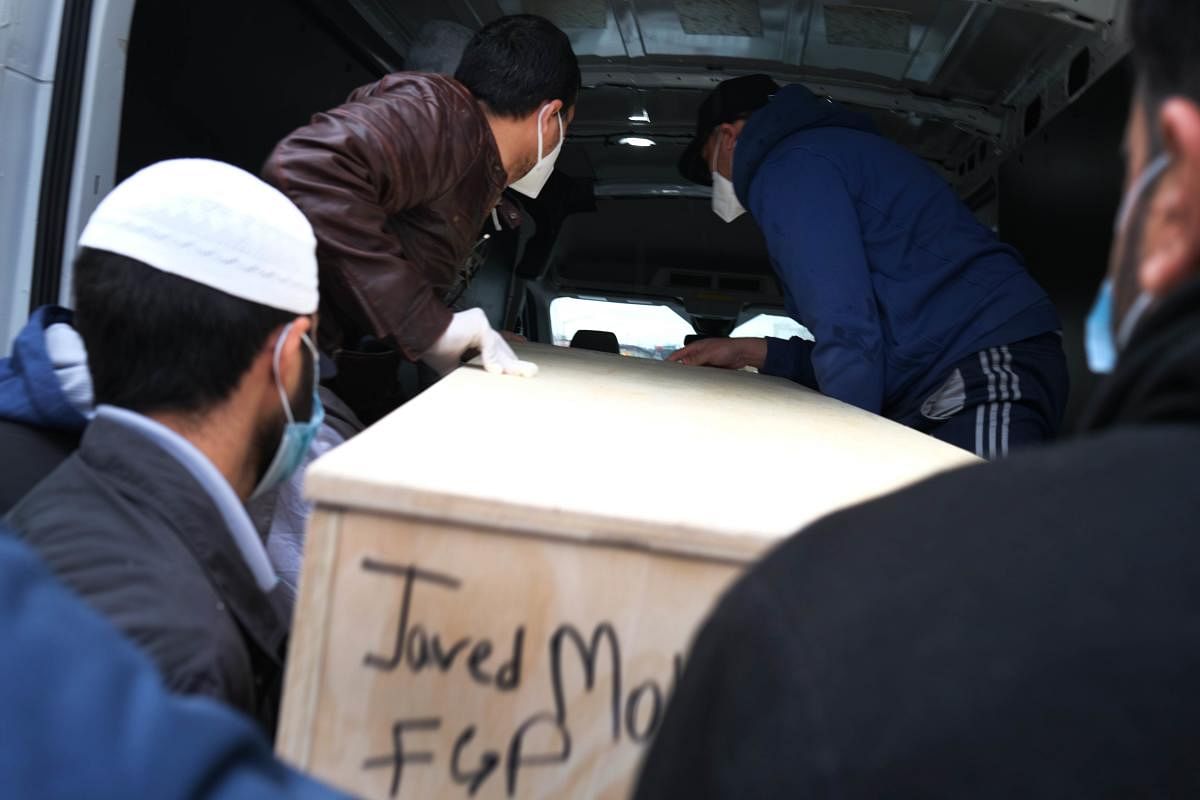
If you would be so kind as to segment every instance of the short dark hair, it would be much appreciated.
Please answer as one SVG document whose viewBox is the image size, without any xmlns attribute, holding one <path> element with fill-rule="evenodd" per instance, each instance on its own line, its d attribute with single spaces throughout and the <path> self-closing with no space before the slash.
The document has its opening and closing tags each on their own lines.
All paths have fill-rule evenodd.
<svg viewBox="0 0 1200 800">
<path fill-rule="evenodd" d="M 522 14 L 502 17 L 488 24 L 475 34 L 465 49 L 455 78 L 496 115 L 514 118 L 524 117 L 535 111 L 545 102 L 558 99 L 568 108 L 574 106 L 581 84 L 580 68 L 568 37 L 550 21 L 535 15 Z"/>
<path fill-rule="evenodd" d="M 1136 0 L 1130 4 L 1130 30 L 1134 47 L 1134 59 L 1139 72 L 1141 84 L 1149 100 L 1158 101 L 1173 95 L 1183 95 L 1200 104 L 1200 49 L 1196 46 L 1200 39 L 1200 3 L 1195 0 Z"/>
<path fill-rule="evenodd" d="M 201 412 L 227 399 L 267 341 L 271 332 L 301 316 L 236 298 L 190 280 L 151 267 L 142 262 L 106 251 L 84 248 L 76 259 L 73 284 L 76 305 L 74 323 L 86 346 L 96 404 L 110 404 L 141 413 L 162 412 Z"/>
</svg>

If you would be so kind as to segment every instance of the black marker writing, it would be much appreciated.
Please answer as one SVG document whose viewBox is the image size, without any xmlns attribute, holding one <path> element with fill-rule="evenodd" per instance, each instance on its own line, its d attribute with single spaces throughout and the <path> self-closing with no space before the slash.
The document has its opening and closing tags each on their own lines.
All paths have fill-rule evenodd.
<svg viewBox="0 0 1200 800">
<path fill-rule="evenodd" d="M 458 654 L 467 647 L 470 642 L 470 638 L 464 638 L 453 644 L 448 651 L 443 652 L 441 643 L 439 638 L 435 635 L 431 642 L 432 657 L 441 671 L 446 672 L 451 668 Z"/>
<path fill-rule="evenodd" d="M 462 752 L 476 735 L 476 727 L 472 724 L 460 734 L 454 745 L 451 763 L 451 778 L 459 785 L 464 785 L 468 787 L 468 797 L 474 796 L 480 787 L 497 767 L 500 761 L 499 754 L 493 750 L 485 751 L 481 757 L 478 768 L 473 771 L 467 772 L 462 771 L 461 766 Z"/>
<path fill-rule="evenodd" d="M 566 727 L 552 714 L 545 712 L 532 716 L 519 726 L 510 742 L 506 765 L 506 789 L 509 797 L 514 797 L 516 793 L 518 775 L 522 767 L 531 766 L 550 766 L 564 764 L 569 760 L 571 753 L 571 736 Z M 561 748 L 558 753 L 527 755 L 523 752 L 526 735 L 537 726 L 544 726 L 554 729 L 560 736 Z"/>
<path fill-rule="evenodd" d="M 561 625 L 551 637 L 549 644 L 552 686 L 558 723 L 566 724 L 567 713 L 563 684 L 563 641 L 568 638 L 575 646 L 582 661 L 586 691 L 591 691 L 595 684 L 599 651 L 603 640 L 608 639 L 611 658 L 612 690 L 612 728 L 614 741 L 619 741 L 621 730 L 621 663 L 619 639 L 612 625 L 603 621 L 594 630 L 590 644 L 586 644 L 578 629 L 569 624 Z"/>
<path fill-rule="evenodd" d="M 528 768 L 567 765 L 572 755 L 572 728 L 568 703 L 568 673 L 575 673 L 575 653 L 585 693 L 592 693 L 608 705 L 612 742 L 619 743 L 623 734 L 636 746 L 648 743 L 661 725 L 666 707 L 683 670 L 683 655 L 674 654 L 671 674 L 666 680 L 648 679 L 635 685 L 626 695 L 625 682 L 635 683 L 636 678 L 624 676 L 620 637 L 611 621 L 600 621 L 585 637 L 585 629 L 566 622 L 555 628 L 547 641 L 553 707 L 528 717 L 507 737 L 507 747 L 487 748 L 487 742 L 478 742 L 479 728 L 471 723 L 455 737 L 449 760 L 449 778 L 473 798 L 493 774 L 504 773 L 506 795 L 515 797 L 521 772 Z M 404 665 L 415 675 L 428 668 L 448 674 L 458 663 L 462 675 L 475 683 L 509 693 L 521 686 L 526 628 L 522 625 L 513 629 L 511 649 L 493 639 L 465 637 L 444 641 L 439 633 L 420 623 L 414 612 L 414 596 L 418 582 L 456 591 L 463 587 L 461 579 L 409 565 L 388 563 L 364 557 L 361 569 L 402 579 L 396 636 L 388 654 L 367 653 L 362 662 L 369 668 L 391 672 Z M 438 716 L 397 721 L 392 727 L 393 753 L 364 761 L 363 769 L 392 768 L 391 798 L 399 794 L 406 765 L 434 763 L 436 757 L 432 751 L 405 751 L 405 734 L 440 731 L 444 720 Z M 611 695 L 596 687 L 611 679 Z"/>
<path fill-rule="evenodd" d="M 514 634 L 513 655 L 509 662 L 501 665 L 496 674 L 496 687 L 502 691 L 513 691 L 520 685 L 525 631 L 525 627 L 521 626 L 516 629 Z"/>
<path fill-rule="evenodd" d="M 388 755 L 369 758 L 363 762 L 363 769 L 368 770 L 391 766 L 393 770 L 389 797 L 396 797 L 400 790 L 404 767 L 408 764 L 431 764 L 434 757 L 432 752 L 407 753 L 404 748 L 403 734 L 406 730 L 421 731 L 436 731 L 441 727 L 440 718 L 424 718 L 419 719 L 397 721 L 393 726 L 392 732 L 393 744 L 393 752 Z"/>
<path fill-rule="evenodd" d="M 403 661 L 414 585 L 419 580 L 454 590 L 460 588 L 461 582 L 454 577 L 419 569 L 415 566 L 385 563 L 368 558 L 363 558 L 362 567 L 365 571 L 403 577 L 404 581 L 397 636 L 392 654 L 386 657 L 375 654 L 367 654 L 363 660 L 367 666 L 386 671 L 393 671 Z"/>
<path fill-rule="evenodd" d="M 369 667 L 390 672 L 405 663 L 414 674 L 428 668 L 435 668 L 443 672 L 449 672 L 461 654 L 465 654 L 466 673 L 480 685 L 494 685 L 499 691 L 508 692 L 518 688 L 521 676 L 525 630 L 523 626 L 514 630 L 510 659 L 496 664 L 493 673 L 490 661 L 494 655 L 503 658 L 490 639 L 481 639 L 473 643 L 470 637 L 463 637 L 447 647 L 439 634 L 430 632 L 424 625 L 412 623 L 415 589 L 418 582 L 432 583 L 455 591 L 463 585 L 457 578 L 421 569 L 413 565 L 390 564 L 367 558 L 362 563 L 363 570 L 401 577 L 403 581 L 396 636 L 389 656 L 371 652 L 364 656 L 364 664 Z"/>
<path fill-rule="evenodd" d="M 626 729 L 631 739 L 638 744 L 644 744 L 649 740 L 660 724 L 663 708 L 663 692 L 656 681 L 650 680 L 641 684 L 631 692 L 626 703 L 625 714 Z M 639 732 L 637 724 L 639 708 L 643 699 L 648 693 L 652 704 L 648 723 Z"/>
</svg>

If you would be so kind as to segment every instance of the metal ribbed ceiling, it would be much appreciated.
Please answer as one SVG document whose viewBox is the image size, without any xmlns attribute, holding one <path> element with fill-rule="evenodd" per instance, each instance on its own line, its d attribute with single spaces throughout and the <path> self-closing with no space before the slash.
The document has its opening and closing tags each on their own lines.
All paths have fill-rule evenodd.
<svg viewBox="0 0 1200 800">
<path fill-rule="evenodd" d="M 608 164 L 624 179 L 637 160 L 666 164 L 665 154 L 614 153 L 604 137 L 627 131 L 657 136 L 668 150 L 690 129 L 700 93 L 724 78 L 753 71 L 769 72 L 782 82 L 803 82 L 818 92 L 874 113 L 882 130 L 952 173 L 986 157 L 987 149 L 1014 145 L 1023 133 L 1020 116 L 1035 102 L 1039 125 L 1069 100 L 1062 88 L 1052 86 L 1074 54 L 1090 49 L 1098 54 L 1092 67 L 1105 67 L 1114 60 L 1115 21 L 1127 0 L 349 0 L 403 56 L 419 37 L 423 24 L 443 19 L 474 29 L 503 14 L 536 13 L 551 19 L 570 35 L 589 87 L 571 136 L 586 151 L 592 170 L 603 179 Z M 645 109 L 649 122 L 630 121 Z"/>
</svg>

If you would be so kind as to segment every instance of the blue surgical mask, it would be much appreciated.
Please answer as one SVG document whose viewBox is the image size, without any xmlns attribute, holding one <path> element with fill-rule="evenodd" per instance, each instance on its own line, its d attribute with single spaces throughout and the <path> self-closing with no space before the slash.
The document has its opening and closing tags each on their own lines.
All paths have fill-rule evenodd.
<svg viewBox="0 0 1200 800">
<path fill-rule="evenodd" d="M 1114 289 L 1111 278 L 1106 278 L 1100 289 L 1086 321 L 1085 343 L 1089 368 L 1093 373 L 1102 374 L 1111 373 L 1115 368 L 1120 351 L 1125 347 L 1137 324 L 1154 302 L 1154 297 L 1143 291 L 1136 299 L 1118 328 L 1115 324 Z M 1117 217 L 1115 241 L 1123 241 L 1134 212 L 1143 197 L 1153 184 L 1170 167 L 1171 159 L 1168 154 L 1163 154 L 1154 160 L 1143 172 L 1124 199 Z"/>
<path fill-rule="evenodd" d="M 1085 334 L 1085 346 L 1089 370 L 1097 374 L 1108 374 L 1114 370 L 1118 355 L 1113 333 L 1113 285 L 1111 279 L 1106 278 L 1100 288 L 1095 301 L 1086 321 Z"/>
<path fill-rule="evenodd" d="M 273 358 L 273 370 L 276 384 L 287 421 L 278 447 L 274 457 L 251 495 L 252 500 L 289 479 L 303 463 L 309 448 L 324 420 L 324 409 L 318 394 L 319 366 L 317 350 L 307 335 L 302 335 L 302 340 L 311 353 L 313 360 L 313 400 L 312 413 L 306 422 L 297 422 L 294 417 L 287 394 L 280 377 L 280 360 L 283 346 L 291 329 L 290 323 L 279 336 Z"/>
</svg>

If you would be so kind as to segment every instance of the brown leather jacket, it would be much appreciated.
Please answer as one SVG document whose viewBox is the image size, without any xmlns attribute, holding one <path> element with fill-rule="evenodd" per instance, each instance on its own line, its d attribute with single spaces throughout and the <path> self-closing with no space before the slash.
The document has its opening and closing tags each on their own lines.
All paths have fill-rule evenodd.
<svg viewBox="0 0 1200 800">
<path fill-rule="evenodd" d="M 310 124 L 292 133 L 277 146 L 265 165 L 264 178 L 285 193 L 307 215 L 317 235 L 322 302 L 321 341 L 327 352 L 354 345 L 363 336 L 373 336 L 397 347 L 410 361 L 419 358 L 445 330 L 452 314 L 442 299 L 473 250 L 489 213 L 496 206 L 508 181 L 497 146 L 480 106 L 466 88 L 450 78 L 430 74 L 396 73 L 356 90 L 345 105 L 315 116 Z"/>
</svg>

